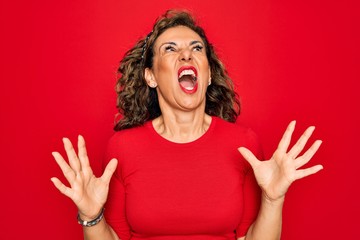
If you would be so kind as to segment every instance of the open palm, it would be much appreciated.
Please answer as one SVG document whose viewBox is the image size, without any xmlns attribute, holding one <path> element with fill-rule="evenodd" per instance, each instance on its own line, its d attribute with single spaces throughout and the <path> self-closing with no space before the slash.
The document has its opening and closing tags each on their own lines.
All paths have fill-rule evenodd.
<svg viewBox="0 0 360 240">
<path fill-rule="evenodd" d="M 292 148 L 288 150 L 291 140 L 292 133 L 294 132 L 295 126 L 295 121 L 292 121 L 288 126 L 276 150 L 271 158 L 266 161 L 259 161 L 252 152 L 244 147 L 240 147 L 239 151 L 252 167 L 257 181 L 263 192 L 268 199 L 272 201 L 283 198 L 291 184 L 296 180 L 306 177 L 317 172 L 323 168 L 320 164 L 309 168 L 299 169 L 300 168 L 310 161 L 310 160 L 317 151 L 321 144 L 321 140 L 316 140 L 309 149 L 306 150 L 304 154 L 298 156 L 303 150 L 308 140 L 312 134 L 315 128 L 311 127 L 307 128 L 306 130 Z"/>
<path fill-rule="evenodd" d="M 92 219 L 100 212 L 107 199 L 110 180 L 117 166 L 117 160 L 113 159 L 108 163 L 102 176 L 98 178 L 94 175 L 90 165 L 86 150 L 84 138 L 81 136 L 78 137 L 78 156 L 76 153 L 69 139 L 65 138 L 63 140 L 64 146 L 69 161 L 69 165 L 57 151 L 52 153 L 56 161 L 70 185 L 70 187 L 68 187 L 61 182 L 58 178 L 54 177 L 51 179 L 57 189 L 66 196 L 70 198 L 77 206 L 80 214 L 85 218 Z"/>
</svg>

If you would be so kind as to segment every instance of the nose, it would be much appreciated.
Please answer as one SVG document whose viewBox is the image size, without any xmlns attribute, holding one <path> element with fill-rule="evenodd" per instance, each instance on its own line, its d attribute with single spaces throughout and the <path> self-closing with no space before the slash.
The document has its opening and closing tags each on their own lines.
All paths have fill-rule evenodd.
<svg viewBox="0 0 360 240">
<path fill-rule="evenodd" d="M 187 62 L 192 60 L 192 52 L 188 49 L 183 49 L 185 50 L 181 51 L 179 58 L 179 61 L 183 61 Z"/>
</svg>

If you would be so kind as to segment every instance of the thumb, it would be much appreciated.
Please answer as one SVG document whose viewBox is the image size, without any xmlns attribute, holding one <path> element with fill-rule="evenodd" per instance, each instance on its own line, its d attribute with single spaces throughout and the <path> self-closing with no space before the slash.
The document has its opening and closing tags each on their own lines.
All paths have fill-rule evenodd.
<svg viewBox="0 0 360 240">
<path fill-rule="evenodd" d="M 118 163 L 117 159 L 113 158 L 115 159 L 111 159 L 109 163 L 107 165 L 102 176 L 101 177 L 104 182 L 109 183 L 112 176 L 116 169 Z"/>
<path fill-rule="evenodd" d="M 260 162 L 252 152 L 248 149 L 244 147 L 240 147 L 239 149 L 238 147 L 238 150 L 251 166 L 253 169 L 257 167 Z"/>
</svg>

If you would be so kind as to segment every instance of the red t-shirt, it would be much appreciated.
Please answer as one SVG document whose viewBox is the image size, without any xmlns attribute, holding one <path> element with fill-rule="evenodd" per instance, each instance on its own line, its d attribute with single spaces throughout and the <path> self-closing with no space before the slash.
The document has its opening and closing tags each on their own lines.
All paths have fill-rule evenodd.
<svg viewBox="0 0 360 240">
<path fill-rule="evenodd" d="M 236 149 L 242 146 L 249 148 L 256 156 L 261 156 L 261 150 L 255 134 L 249 129 L 234 123 L 230 123 L 216 117 L 212 117 L 212 121 L 209 128 L 205 134 L 195 141 L 187 143 L 174 143 L 163 138 L 154 129 L 150 120 L 142 126 L 116 132 L 109 142 L 105 164 L 112 158 L 117 158 L 119 162 L 117 169 L 111 181 L 108 199 L 105 208 L 105 216 L 106 220 L 122 240 L 130 239 L 135 240 L 145 239 L 150 240 L 176 239 L 202 240 L 233 239 L 244 236 L 257 215 L 260 202 L 260 192 L 252 171 L 251 167 Z"/>
</svg>

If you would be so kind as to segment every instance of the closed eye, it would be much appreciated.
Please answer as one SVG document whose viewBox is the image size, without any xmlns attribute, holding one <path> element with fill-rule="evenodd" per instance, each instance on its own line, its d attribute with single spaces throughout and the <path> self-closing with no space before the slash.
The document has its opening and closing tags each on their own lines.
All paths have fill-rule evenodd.
<svg viewBox="0 0 360 240">
<path fill-rule="evenodd" d="M 203 47 L 204 46 L 199 45 L 195 45 L 197 46 L 194 46 L 193 50 L 196 51 L 202 51 Z"/>
<path fill-rule="evenodd" d="M 174 46 L 170 45 L 166 45 L 168 46 L 165 46 L 165 52 L 169 52 L 174 51 L 176 50 Z"/>
</svg>

